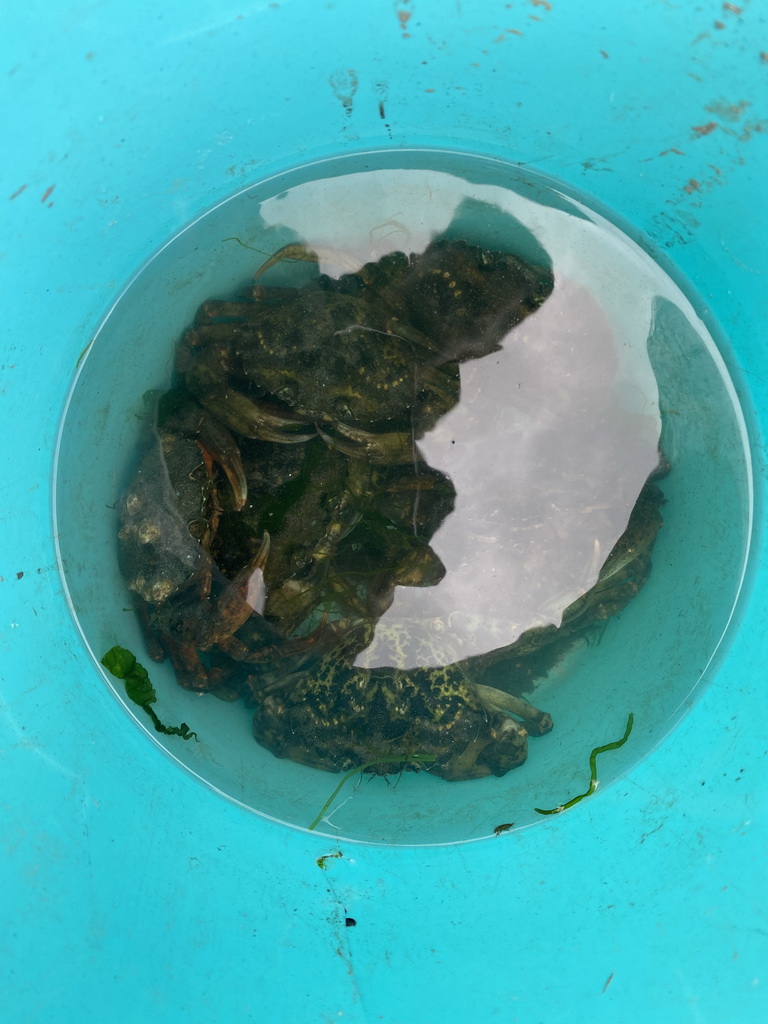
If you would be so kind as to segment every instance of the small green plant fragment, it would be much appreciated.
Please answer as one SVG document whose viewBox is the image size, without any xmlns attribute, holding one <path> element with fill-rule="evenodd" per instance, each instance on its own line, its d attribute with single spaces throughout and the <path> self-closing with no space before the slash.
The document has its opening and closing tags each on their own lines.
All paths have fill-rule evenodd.
<svg viewBox="0 0 768 1024">
<path fill-rule="evenodd" d="M 436 760 L 435 756 L 417 754 L 412 756 L 404 755 L 381 757 L 352 769 L 345 774 L 335 788 L 313 821 L 308 827 L 309 830 L 314 830 L 323 818 L 347 781 L 353 776 L 377 765 L 390 763 L 413 762 L 430 763 Z"/>
<path fill-rule="evenodd" d="M 102 663 L 113 676 L 124 681 L 126 693 L 130 700 L 142 708 L 152 720 L 156 731 L 169 735 L 177 735 L 186 740 L 199 738 L 183 721 L 180 726 L 167 726 L 161 722 L 151 705 L 156 702 L 157 696 L 146 669 L 139 663 L 130 651 L 119 646 L 114 646 L 101 659 Z"/>
<path fill-rule="evenodd" d="M 316 862 L 318 866 L 323 870 L 327 870 L 327 865 L 326 863 L 328 859 L 342 858 L 343 854 L 340 850 L 339 851 L 326 855 L 317 858 Z"/>
<path fill-rule="evenodd" d="M 589 787 L 585 792 L 571 799 L 567 802 L 552 809 L 533 808 L 538 814 L 549 815 L 561 813 L 587 797 L 593 794 L 598 785 L 596 759 L 598 755 L 607 751 L 617 749 L 626 743 L 632 730 L 634 718 L 633 713 L 629 713 L 625 732 L 622 739 L 594 748 L 591 753 L 589 759 L 591 777 Z"/>
<path fill-rule="evenodd" d="M 81 363 L 88 352 L 93 343 L 94 339 L 91 339 L 82 350 L 78 357 L 75 365 L 75 369 L 78 369 Z"/>
</svg>

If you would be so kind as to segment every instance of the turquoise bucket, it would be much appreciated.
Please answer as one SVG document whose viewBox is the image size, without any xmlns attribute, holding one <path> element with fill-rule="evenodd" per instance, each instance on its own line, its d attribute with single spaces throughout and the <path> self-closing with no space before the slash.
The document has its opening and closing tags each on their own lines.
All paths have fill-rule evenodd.
<svg viewBox="0 0 768 1024">
<path fill-rule="evenodd" d="M 752 1021 L 760 1016 L 766 947 L 762 918 L 766 825 L 756 811 L 766 792 L 762 620 L 767 597 L 763 564 L 764 286 L 768 255 L 762 224 L 768 155 L 758 13 L 749 5 L 694 11 L 659 6 L 626 12 L 590 1 L 568 10 L 541 0 L 491 9 L 483 2 L 264 3 L 230 13 L 204 2 L 155 6 L 117 2 L 81 11 L 32 3 L 7 17 L 12 48 L 2 114 L 12 151 L 3 168 L 7 338 L 3 361 L 3 417 L 8 431 L 2 579 L 5 648 L 2 726 L 6 763 L 5 1016 L 12 1021 L 375 1022 L 532 1021 Z M 145 387 L 162 387 L 168 359 L 161 354 L 134 396 L 124 382 L 133 355 L 106 343 L 127 284 L 171 238 L 234 194 L 317 161 L 464 152 L 554 180 L 623 226 L 682 285 L 715 338 L 742 409 L 750 483 L 750 560 L 726 640 L 711 663 L 688 666 L 694 687 L 658 679 L 647 690 L 628 743 L 599 761 L 602 791 L 565 812 L 539 819 L 501 801 L 481 828 L 472 817 L 491 791 L 484 780 L 454 784 L 406 777 L 397 788 L 410 816 L 408 829 L 308 829 L 301 785 L 314 774 L 306 804 L 319 810 L 336 777 L 272 759 L 286 785 L 276 805 L 239 794 L 170 736 L 164 752 L 126 712 L 77 629 L 101 644 L 99 617 L 117 577 L 104 524 L 120 470 L 110 462 Z M 573 772 L 551 788 L 555 800 L 587 787 L 589 749 L 619 738 L 624 724 L 607 715 L 599 692 L 591 715 L 585 690 L 579 745 L 563 746 Z M 682 558 L 675 578 L 688 580 L 692 617 L 738 561 L 703 536 L 682 539 L 701 564 Z M 438 795 L 428 817 L 409 785 L 427 781 Z M 222 704 L 208 721 L 226 737 L 233 711 Z M 709 486 L 729 491 L 727 467 L 712 461 Z M 71 435 L 58 433 L 68 398 Z"/>
</svg>

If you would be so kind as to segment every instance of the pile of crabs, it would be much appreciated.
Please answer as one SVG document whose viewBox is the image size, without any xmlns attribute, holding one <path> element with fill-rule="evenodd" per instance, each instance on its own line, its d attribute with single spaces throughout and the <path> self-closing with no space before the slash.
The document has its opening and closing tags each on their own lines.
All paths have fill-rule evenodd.
<svg viewBox="0 0 768 1024">
<path fill-rule="evenodd" d="M 429 540 L 454 507 L 452 480 L 426 463 L 418 442 L 460 399 L 460 364 L 496 351 L 509 331 L 544 303 L 554 287 L 551 269 L 460 241 L 438 240 L 416 255 L 394 252 L 336 279 L 320 274 L 298 287 L 265 287 L 260 276 L 280 259 L 314 260 L 315 254 L 297 245 L 287 246 L 263 265 L 247 295 L 204 303 L 178 345 L 174 386 L 159 399 L 148 443 L 120 505 L 119 559 L 153 659 L 170 659 L 182 687 L 228 699 L 244 698 L 254 710 L 254 736 L 274 754 L 329 771 L 346 771 L 362 765 L 379 774 L 422 767 L 450 781 L 502 774 L 526 760 L 528 735 L 541 735 L 553 727 L 549 715 L 483 679 L 492 666 L 532 678 L 553 663 L 573 640 L 626 605 L 648 579 L 652 544 L 661 525 L 662 491 L 650 480 L 594 587 L 566 610 L 561 627 L 536 627 L 499 651 L 436 668 L 362 667 L 356 664 L 398 587 L 435 587 L 446 573 Z"/>
</svg>

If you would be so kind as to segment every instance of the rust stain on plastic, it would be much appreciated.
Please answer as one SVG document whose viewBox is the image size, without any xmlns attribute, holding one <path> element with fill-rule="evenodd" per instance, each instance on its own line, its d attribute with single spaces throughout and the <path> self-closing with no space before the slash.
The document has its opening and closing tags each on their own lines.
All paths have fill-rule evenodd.
<svg viewBox="0 0 768 1024">
<path fill-rule="evenodd" d="M 730 103 L 724 100 L 719 100 L 705 106 L 706 110 L 723 120 L 731 122 L 735 122 L 739 120 L 745 111 L 751 104 L 747 100 L 742 100 L 737 103 Z"/>
<path fill-rule="evenodd" d="M 685 152 L 676 147 L 671 147 L 659 152 L 656 157 L 650 157 L 644 158 L 642 162 L 649 162 L 659 157 L 664 157 L 673 154 L 682 156 L 686 156 Z"/>
<path fill-rule="evenodd" d="M 412 11 L 408 8 L 409 0 L 402 0 L 402 5 L 398 6 L 396 10 L 396 13 L 402 33 L 402 38 L 406 39 L 411 37 L 408 28 L 408 24 L 412 16 Z"/>
<path fill-rule="evenodd" d="M 696 126 L 697 125 L 691 126 L 692 130 L 697 136 L 702 137 L 710 133 L 718 127 L 717 123 L 714 121 L 710 121 L 705 124 Z"/>
<path fill-rule="evenodd" d="M 523 36 L 523 32 L 517 29 L 505 28 L 503 33 L 496 37 L 493 41 L 495 43 L 500 43 L 504 41 L 509 34 L 520 36 Z"/>
</svg>

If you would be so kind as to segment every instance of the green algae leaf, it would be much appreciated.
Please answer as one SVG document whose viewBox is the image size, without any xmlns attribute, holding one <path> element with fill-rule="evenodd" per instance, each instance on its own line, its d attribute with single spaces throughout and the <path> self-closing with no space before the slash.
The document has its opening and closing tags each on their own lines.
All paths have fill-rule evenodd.
<svg viewBox="0 0 768 1024">
<path fill-rule="evenodd" d="M 186 740 L 199 738 L 183 721 L 180 726 L 167 726 L 161 722 L 151 705 L 156 702 L 157 696 L 146 669 L 141 665 L 130 651 L 120 646 L 114 646 L 102 657 L 101 662 L 110 673 L 124 682 L 126 693 L 130 700 L 142 708 L 152 720 L 156 731 L 169 735 L 177 735 Z"/>
</svg>

